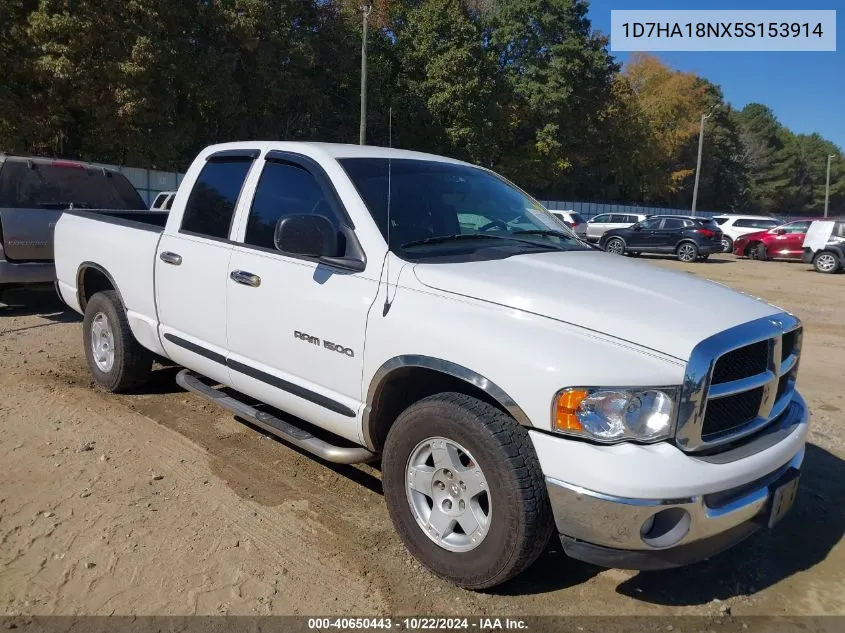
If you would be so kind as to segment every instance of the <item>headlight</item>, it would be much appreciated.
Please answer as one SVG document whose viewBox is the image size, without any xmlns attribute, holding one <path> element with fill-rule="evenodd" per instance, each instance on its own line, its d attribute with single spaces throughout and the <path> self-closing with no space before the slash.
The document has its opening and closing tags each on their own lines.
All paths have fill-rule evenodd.
<svg viewBox="0 0 845 633">
<path fill-rule="evenodd" d="M 654 441 L 665 439 L 671 436 L 674 429 L 678 389 L 673 387 L 623 389 L 613 388 L 571 388 L 560 391 L 556 396 L 553 408 L 553 429 L 562 433 L 584 437 L 601 442 L 610 443 L 625 440 Z"/>
</svg>

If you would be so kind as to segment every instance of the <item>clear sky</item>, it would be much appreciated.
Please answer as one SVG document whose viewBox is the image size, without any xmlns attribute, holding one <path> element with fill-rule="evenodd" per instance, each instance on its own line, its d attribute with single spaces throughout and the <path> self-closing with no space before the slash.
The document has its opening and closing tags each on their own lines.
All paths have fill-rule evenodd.
<svg viewBox="0 0 845 633">
<path fill-rule="evenodd" d="M 837 52 L 659 52 L 653 54 L 672 67 L 681 70 L 694 72 L 721 86 L 725 99 L 735 108 L 740 109 L 749 102 L 758 102 L 769 106 L 782 123 L 797 133 L 817 132 L 845 151 L 845 0 L 590 0 L 589 16 L 595 28 L 610 36 L 611 10 L 683 9 L 786 10 L 837 9 Z M 624 62 L 631 53 L 611 52 L 618 60 Z"/>
</svg>

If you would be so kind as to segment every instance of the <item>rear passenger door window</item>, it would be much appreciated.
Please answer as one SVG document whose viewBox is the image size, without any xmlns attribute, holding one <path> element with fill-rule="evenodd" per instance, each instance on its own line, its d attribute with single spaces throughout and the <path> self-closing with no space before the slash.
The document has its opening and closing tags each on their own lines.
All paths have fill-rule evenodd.
<svg viewBox="0 0 845 633">
<path fill-rule="evenodd" d="M 220 383 L 230 384 L 229 370 L 224 361 L 227 342 L 225 299 L 230 281 L 229 263 L 233 247 L 230 237 L 230 230 L 241 193 L 258 150 L 225 150 L 208 158 L 193 182 L 186 182 L 185 186 L 190 188 L 178 231 L 166 230 L 161 237 L 155 262 L 155 287 L 162 345 L 172 360 Z"/>
<path fill-rule="evenodd" d="M 180 232 L 220 240 L 228 239 L 238 199 L 245 180 L 253 161 L 250 156 L 216 160 L 209 160 L 203 168 L 189 195 L 183 215 Z"/>
</svg>

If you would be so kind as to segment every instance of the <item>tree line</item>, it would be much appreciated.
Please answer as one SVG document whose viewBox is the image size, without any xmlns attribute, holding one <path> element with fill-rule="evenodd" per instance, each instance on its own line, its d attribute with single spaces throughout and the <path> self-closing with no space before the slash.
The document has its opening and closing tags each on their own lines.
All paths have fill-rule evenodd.
<svg viewBox="0 0 845 633">
<path fill-rule="evenodd" d="M 819 213 L 823 210 L 827 155 L 836 154 L 831 173 L 831 214 L 845 213 L 845 169 L 839 148 L 819 135 L 796 134 L 780 124 L 769 107 L 753 103 L 738 111 L 726 103 L 719 87 L 701 76 L 671 69 L 651 55 L 634 56 L 624 67 L 609 53 L 607 37 L 592 29 L 586 0 L 373 0 L 368 50 L 368 143 L 446 154 L 496 169 L 542 199 L 574 199 L 680 207 L 691 204 L 701 114 L 713 113 L 707 120 L 697 208 L 797 215 Z M 253 139 L 315 140 L 356 143 L 358 139 L 361 30 L 360 0 L 3 0 L 0 4 L 0 151 L 51 155 L 182 171 L 201 147 L 214 142 Z"/>
</svg>

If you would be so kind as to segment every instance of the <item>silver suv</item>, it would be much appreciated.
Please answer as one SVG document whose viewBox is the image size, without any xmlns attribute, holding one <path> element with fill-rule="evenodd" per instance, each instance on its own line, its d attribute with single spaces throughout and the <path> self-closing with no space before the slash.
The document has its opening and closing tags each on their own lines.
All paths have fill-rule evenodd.
<svg viewBox="0 0 845 633">
<path fill-rule="evenodd" d="M 634 224 L 645 220 L 648 216 L 644 214 L 616 213 L 605 213 L 597 216 L 587 222 L 586 233 L 586 237 L 589 242 L 598 242 L 604 233 L 611 229 L 631 227 Z"/>
</svg>

